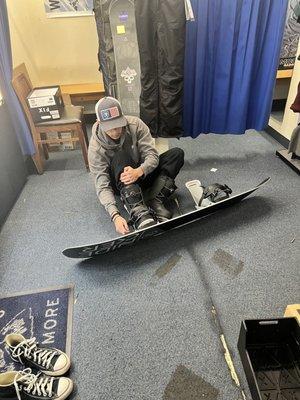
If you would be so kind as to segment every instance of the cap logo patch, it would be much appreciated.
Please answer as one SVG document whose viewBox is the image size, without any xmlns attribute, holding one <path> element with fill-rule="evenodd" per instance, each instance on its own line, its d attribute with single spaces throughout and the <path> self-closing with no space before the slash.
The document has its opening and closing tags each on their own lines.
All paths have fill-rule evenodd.
<svg viewBox="0 0 300 400">
<path fill-rule="evenodd" d="M 116 118 L 120 116 L 120 113 L 118 107 L 115 106 L 107 109 L 101 110 L 100 115 L 101 113 L 101 120 L 103 121 L 107 121 Z"/>
</svg>

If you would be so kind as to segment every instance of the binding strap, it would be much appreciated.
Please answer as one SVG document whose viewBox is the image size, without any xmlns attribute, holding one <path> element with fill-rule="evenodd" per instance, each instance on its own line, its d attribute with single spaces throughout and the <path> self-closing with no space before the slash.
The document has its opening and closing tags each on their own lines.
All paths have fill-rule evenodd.
<svg viewBox="0 0 300 400">
<path fill-rule="evenodd" d="M 226 184 L 222 185 L 222 184 L 215 183 L 213 184 L 208 186 L 204 188 L 203 195 L 203 196 L 201 200 L 201 203 L 203 199 L 209 198 L 209 200 L 213 202 L 217 202 L 225 199 L 229 197 L 229 196 L 232 192 L 231 188 L 229 188 Z"/>
</svg>

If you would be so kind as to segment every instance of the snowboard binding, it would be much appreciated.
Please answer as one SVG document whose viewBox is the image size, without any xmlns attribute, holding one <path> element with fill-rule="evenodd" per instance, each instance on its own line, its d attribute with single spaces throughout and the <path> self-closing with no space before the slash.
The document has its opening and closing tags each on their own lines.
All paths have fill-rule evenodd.
<svg viewBox="0 0 300 400">
<path fill-rule="evenodd" d="M 222 185 L 222 184 L 215 183 L 205 188 L 204 189 L 203 195 L 203 199 L 208 199 L 213 203 L 215 203 L 219 201 L 224 200 L 229 197 L 232 193 L 232 189 L 227 186 L 226 184 Z"/>
<path fill-rule="evenodd" d="M 185 185 L 190 192 L 193 198 L 195 203 L 196 209 L 200 209 L 211 205 L 214 203 L 224 200 L 228 198 L 232 192 L 231 188 L 229 188 L 226 184 L 222 185 L 222 184 L 215 183 L 206 187 L 202 186 L 200 180 L 194 180 L 188 181 Z"/>
</svg>

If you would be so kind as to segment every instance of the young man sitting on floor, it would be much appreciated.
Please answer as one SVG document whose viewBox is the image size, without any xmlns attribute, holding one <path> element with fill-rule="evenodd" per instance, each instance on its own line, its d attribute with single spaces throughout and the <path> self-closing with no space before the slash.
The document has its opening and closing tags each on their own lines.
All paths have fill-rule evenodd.
<svg viewBox="0 0 300 400">
<path fill-rule="evenodd" d="M 184 163 L 184 153 L 182 149 L 173 148 L 160 155 L 155 148 L 155 143 L 147 126 L 138 117 L 130 116 L 124 116 L 119 102 L 111 97 L 105 97 L 96 103 L 96 112 L 97 120 L 93 127 L 88 153 L 90 170 L 94 177 L 97 195 L 101 203 L 110 215 L 117 232 L 124 234 L 129 233 L 129 228 L 126 220 L 121 216 L 117 206 L 115 195 L 120 195 L 123 203 L 135 228 L 139 229 L 156 224 L 156 220 L 161 222 L 171 218 L 173 214 L 164 206 L 164 201 L 173 193 L 176 188 L 174 180 Z M 143 192 L 147 192 L 147 205 L 144 200 Z"/>
</svg>

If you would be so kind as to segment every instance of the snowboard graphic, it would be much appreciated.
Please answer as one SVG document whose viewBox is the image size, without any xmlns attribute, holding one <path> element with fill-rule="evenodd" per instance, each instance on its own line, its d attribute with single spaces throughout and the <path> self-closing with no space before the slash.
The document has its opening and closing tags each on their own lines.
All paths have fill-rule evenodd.
<svg viewBox="0 0 300 400">
<path fill-rule="evenodd" d="M 196 221 L 213 213 L 239 202 L 260 188 L 268 182 L 271 178 L 267 178 L 255 187 L 246 191 L 215 203 L 206 207 L 197 209 L 169 220 L 147 228 L 142 229 L 114 239 L 94 244 L 64 249 L 63 254 L 68 257 L 73 258 L 87 258 L 99 255 L 104 255 L 114 251 L 122 247 L 132 245 L 143 239 L 160 235 L 166 232 Z"/>
<path fill-rule="evenodd" d="M 117 86 L 117 96 L 122 106 L 123 111 L 125 115 L 130 115 L 139 116 L 140 109 L 139 106 L 139 101 L 141 89 L 140 76 L 140 64 L 139 51 L 137 39 L 134 3 L 132 0 L 113 0 L 109 9 L 109 16 L 113 42 L 116 68 Z"/>
</svg>

